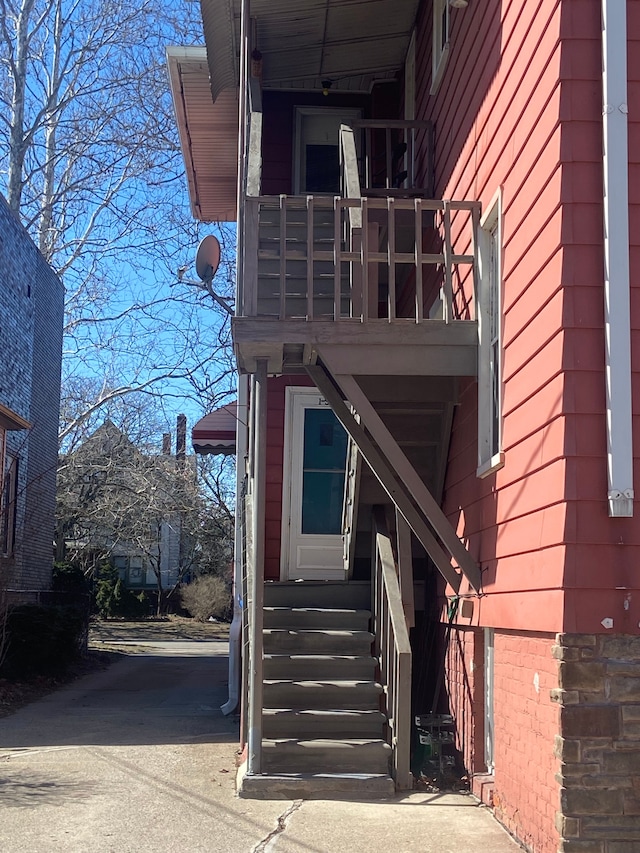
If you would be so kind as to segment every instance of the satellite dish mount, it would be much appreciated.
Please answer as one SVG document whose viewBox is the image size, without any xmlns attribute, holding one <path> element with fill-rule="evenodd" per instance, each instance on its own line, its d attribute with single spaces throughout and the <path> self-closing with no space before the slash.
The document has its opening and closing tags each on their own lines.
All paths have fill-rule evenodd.
<svg viewBox="0 0 640 853">
<path fill-rule="evenodd" d="M 215 292 L 212 285 L 213 279 L 219 267 L 221 256 L 221 248 L 218 239 L 213 235 L 208 235 L 202 239 L 197 250 L 195 263 L 197 275 L 203 283 L 207 291 L 213 300 L 229 314 L 233 314 L 233 309 L 229 303 Z"/>
</svg>

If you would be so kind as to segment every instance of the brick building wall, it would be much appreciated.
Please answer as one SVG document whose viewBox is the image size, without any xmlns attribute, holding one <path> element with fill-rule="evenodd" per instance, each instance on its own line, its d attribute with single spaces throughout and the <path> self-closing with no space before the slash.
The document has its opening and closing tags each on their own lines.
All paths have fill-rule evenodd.
<svg viewBox="0 0 640 853">
<path fill-rule="evenodd" d="M 7 452 L 18 457 L 18 477 L 15 548 L 13 557 L 5 558 L 9 587 L 21 590 L 49 588 L 51 576 L 54 528 L 55 495 L 64 295 L 63 286 L 8 206 L 4 198 L 0 195 L 0 331 L 2 346 L 2 359 L 0 363 L 0 402 L 31 424 L 30 430 L 12 430 L 7 432 Z"/>
<path fill-rule="evenodd" d="M 465 767 L 471 773 L 474 792 L 495 809 L 496 818 L 534 853 L 558 853 L 559 837 L 555 827 L 561 787 L 556 776 L 558 762 L 554 748 L 560 725 L 556 696 L 558 684 L 558 662 L 554 655 L 554 635 L 538 633 L 525 634 L 496 630 L 493 636 L 494 653 L 493 728 L 493 749 L 494 773 L 489 777 L 485 757 L 485 629 L 458 626 L 452 630 L 447 652 L 446 679 L 450 708 L 455 720 L 457 745 Z"/>
<path fill-rule="evenodd" d="M 484 754 L 484 719 L 482 711 L 484 706 L 483 693 L 484 688 L 483 665 L 483 629 L 471 628 L 454 628 L 451 633 L 446 655 L 446 683 L 450 710 L 456 722 L 456 748 L 460 752 L 466 771 L 473 774 L 486 772 Z"/>
<path fill-rule="evenodd" d="M 555 813 L 558 807 L 559 787 L 555 776 L 558 763 L 554 753 L 554 739 L 559 730 L 559 717 L 557 705 L 552 699 L 552 692 L 558 686 L 558 664 L 552 653 L 554 635 L 538 633 L 525 634 L 496 630 L 494 638 L 494 787 L 493 802 L 496 816 L 516 837 L 537 853 L 555 853 L 558 849 L 558 835 L 555 829 Z"/>
</svg>

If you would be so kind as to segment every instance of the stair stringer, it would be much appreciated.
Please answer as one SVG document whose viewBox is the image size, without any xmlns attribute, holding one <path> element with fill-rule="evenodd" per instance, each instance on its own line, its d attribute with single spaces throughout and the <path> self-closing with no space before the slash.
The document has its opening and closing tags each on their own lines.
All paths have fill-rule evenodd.
<svg viewBox="0 0 640 853">
<path fill-rule="evenodd" d="M 481 578 L 478 564 L 461 541 L 435 499 L 353 376 L 331 373 L 330 357 L 318 346 L 318 364 L 307 367 L 307 371 L 327 400 L 394 504 L 401 513 L 449 585 L 458 593 L 462 577 L 450 564 L 453 558 L 475 592 L 480 592 Z M 359 423 L 353 412 L 359 416 Z"/>
</svg>

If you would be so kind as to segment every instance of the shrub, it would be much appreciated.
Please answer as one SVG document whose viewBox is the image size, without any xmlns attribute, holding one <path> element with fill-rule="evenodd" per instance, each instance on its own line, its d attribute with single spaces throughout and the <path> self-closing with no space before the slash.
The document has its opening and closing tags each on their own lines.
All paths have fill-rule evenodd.
<svg viewBox="0 0 640 853">
<path fill-rule="evenodd" d="M 144 592 L 137 595 L 132 591 L 127 589 L 115 568 L 108 564 L 101 567 L 96 589 L 96 606 L 101 618 L 119 617 L 130 618 L 140 618 L 148 613 L 148 604 Z"/>
<path fill-rule="evenodd" d="M 48 674 L 62 672 L 69 663 L 80 656 L 85 632 L 86 615 L 82 607 L 59 605 L 48 606 L 29 604 L 14 606 L 9 610 L 6 620 L 7 645 L 5 658 L 2 667 L 2 675 L 12 677 L 38 674 Z"/>
<path fill-rule="evenodd" d="M 90 584 L 81 568 L 76 564 L 69 562 L 55 562 L 52 577 L 52 588 L 54 591 L 87 594 L 90 590 Z"/>
<path fill-rule="evenodd" d="M 211 617 L 226 621 L 230 618 L 232 607 L 231 593 L 228 584 L 221 577 L 214 575 L 206 575 L 198 578 L 191 583 L 181 587 L 180 593 L 182 605 L 192 617 L 199 621 L 206 621 Z"/>
</svg>

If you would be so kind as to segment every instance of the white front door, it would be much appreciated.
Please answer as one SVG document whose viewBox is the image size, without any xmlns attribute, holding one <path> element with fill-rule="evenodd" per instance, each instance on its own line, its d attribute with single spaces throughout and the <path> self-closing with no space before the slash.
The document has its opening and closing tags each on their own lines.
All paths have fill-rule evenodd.
<svg viewBox="0 0 640 853">
<path fill-rule="evenodd" d="M 315 389 L 288 387 L 285 414 L 285 439 L 281 578 L 286 579 L 344 579 L 345 573 L 343 557 L 342 516 L 345 477 L 347 438 L 346 432 L 323 397 Z"/>
</svg>

